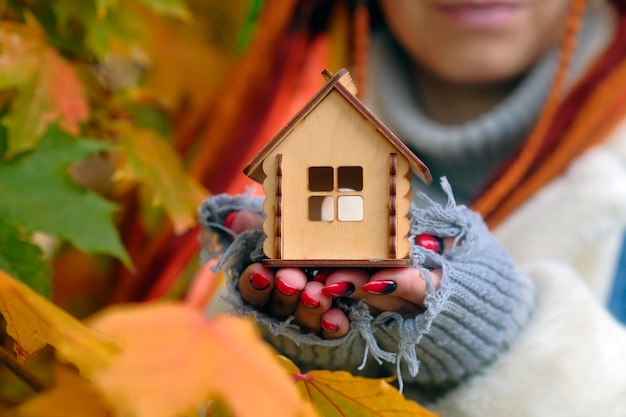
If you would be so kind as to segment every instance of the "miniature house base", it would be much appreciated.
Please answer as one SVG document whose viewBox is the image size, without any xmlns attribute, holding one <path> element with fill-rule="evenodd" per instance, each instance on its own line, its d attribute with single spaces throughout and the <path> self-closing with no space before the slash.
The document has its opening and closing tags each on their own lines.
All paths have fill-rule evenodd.
<svg viewBox="0 0 626 417">
<path fill-rule="evenodd" d="M 263 228 L 267 236 L 263 249 L 268 258 L 262 262 L 270 267 L 409 267 L 409 243 L 407 237 L 410 227 L 408 215 L 412 193 L 411 178 L 414 173 L 427 183 L 431 181 L 430 172 L 418 158 L 355 97 L 355 89 L 347 70 L 341 70 L 335 76 L 324 70 L 327 83 L 320 91 L 261 151 L 244 170 L 247 175 L 262 184 L 266 197 L 263 207 L 266 217 Z"/>
</svg>

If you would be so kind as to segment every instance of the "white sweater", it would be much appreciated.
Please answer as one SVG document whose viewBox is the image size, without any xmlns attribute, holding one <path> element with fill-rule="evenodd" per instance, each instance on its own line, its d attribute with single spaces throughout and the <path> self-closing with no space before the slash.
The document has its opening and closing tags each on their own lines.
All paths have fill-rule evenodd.
<svg viewBox="0 0 626 417">
<path fill-rule="evenodd" d="M 612 280 L 623 232 L 626 227 L 626 123 L 623 123 L 609 142 L 591 149 L 577 160 L 564 175 L 551 182 L 499 226 L 495 234 L 520 266 L 528 272 L 538 288 L 539 300 L 533 318 L 511 348 L 481 374 L 468 381 L 430 407 L 446 416 L 500 417 L 505 416 L 585 416 L 626 417 L 626 330 L 609 315 L 603 304 Z"/>
</svg>

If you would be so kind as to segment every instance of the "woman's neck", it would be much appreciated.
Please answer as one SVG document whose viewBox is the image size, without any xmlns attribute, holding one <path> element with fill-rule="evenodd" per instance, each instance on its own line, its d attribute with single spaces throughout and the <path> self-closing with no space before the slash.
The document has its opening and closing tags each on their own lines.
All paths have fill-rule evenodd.
<svg viewBox="0 0 626 417">
<path fill-rule="evenodd" d="M 475 119 L 493 108 L 512 92 L 519 83 L 519 78 L 499 82 L 478 84 L 460 83 L 444 80 L 420 68 L 415 68 L 414 75 L 415 88 L 418 93 L 420 102 L 424 112 L 433 120 L 444 125 L 458 125 Z"/>
</svg>

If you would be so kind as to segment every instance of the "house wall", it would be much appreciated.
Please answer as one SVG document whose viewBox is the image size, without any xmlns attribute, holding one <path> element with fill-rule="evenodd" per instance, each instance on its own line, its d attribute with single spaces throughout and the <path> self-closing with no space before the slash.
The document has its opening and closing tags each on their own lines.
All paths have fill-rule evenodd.
<svg viewBox="0 0 626 417">
<path fill-rule="evenodd" d="M 388 259 L 389 157 L 396 150 L 360 113 L 337 92 L 333 91 L 308 114 L 268 156 L 262 165 L 267 177 L 263 187 L 266 194 L 265 209 L 268 216 L 263 228 L 268 236 L 264 249 L 269 258 L 275 258 L 274 247 L 274 212 L 276 188 L 276 154 L 282 154 L 283 243 L 282 259 Z M 336 221 L 324 222 L 308 220 L 308 169 L 312 166 L 363 166 L 363 191 L 354 193 L 362 196 L 364 200 L 363 221 L 345 222 Z M 410 189 L 408 162 L 398 154 L 398 197 L 406 196 Z M 409 224 L 405 217 L 410 203 L 399 197 L 398 235 L 407 236 Z M 398 249 L 399 259 L 408 256 L 408 245 L 405 238 L 400 238 Z"/>
</svg>

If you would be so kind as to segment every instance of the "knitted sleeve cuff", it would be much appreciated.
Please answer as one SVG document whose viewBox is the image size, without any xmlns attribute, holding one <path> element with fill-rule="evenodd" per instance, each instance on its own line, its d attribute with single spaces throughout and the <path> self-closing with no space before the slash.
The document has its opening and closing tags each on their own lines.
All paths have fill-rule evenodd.
<svg viewBox="0 0 626 417">
<path fill-rule="evenodd" d="M 534 303 L 534 289 L 530 281 L 516 270 L 511 259 L 490 233 L 479 215 L 465 207 L 456 205 L 449 184 L 442 178 L 442 186 L 448 195 L 448 204 L 444 207 L 423 196 L 427 201 L 426 208 L 412 208 L 411 232 L 409 237 L 412 243 L 416 235 L 423 233 L 454 237 L 454 246 L 442 255 L 413 244 L 411 250 L 412 267 L 421 269 L 421 278 L 426 282 L 427 292 L 424 304 L 425 312 L 414 318 L 405 319 L 394 313 L 384 313 L 376 318 L 376 336 L 382 348 L 397 353 L 396 370 L 403 379 L 436 389 L 454 386 L 495 360 L 508 346 L 529 319 Z M 428 270 L 442 267 L 442 278 L 439 289 L 435 290 Z M 411 376 L 407 379 L 405 370 Z"/>
</svg>

